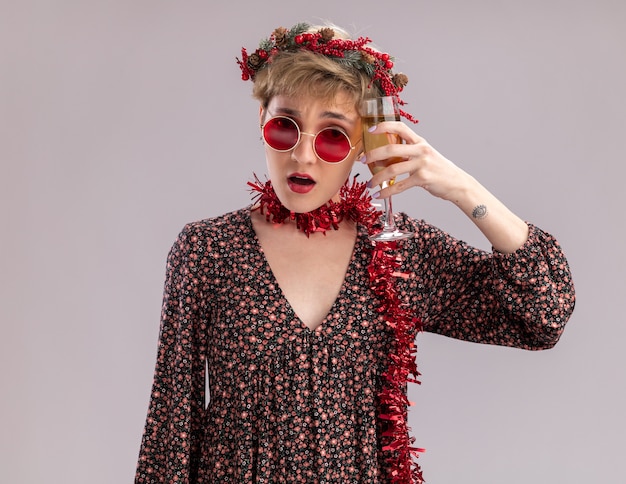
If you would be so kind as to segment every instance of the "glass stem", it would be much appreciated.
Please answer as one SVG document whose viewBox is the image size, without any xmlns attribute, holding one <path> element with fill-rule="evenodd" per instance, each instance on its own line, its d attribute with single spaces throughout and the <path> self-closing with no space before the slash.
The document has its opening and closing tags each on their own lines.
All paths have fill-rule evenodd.
<svg viewBox="0 0 626 484">
<path fill-rule="evenodd" d="M 392 202 L 391 197 L 384 198 L 384 232 L 392 232 L 396 230 L 395 222 L 393 214 Z M 382 185 L 383 189 L 390 185 L 388 182 L 383 182 Z"/>
</svg>

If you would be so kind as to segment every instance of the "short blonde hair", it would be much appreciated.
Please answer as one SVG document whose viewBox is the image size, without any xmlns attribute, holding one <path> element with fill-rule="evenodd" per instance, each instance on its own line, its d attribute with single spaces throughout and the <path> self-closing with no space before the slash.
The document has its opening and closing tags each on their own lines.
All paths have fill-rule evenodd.
<svg viewBox="0 0 626 484">
<path fill-rule="evenodd" d="M 253 95 L 265 108 L 274 96 L 279 95 L 296 96 L 301 95 L 315 97 L 325 101 L 330 101 L 340 92 L 345 92 L 353 99 L 356 105 L 372 91 L 371 80 L 364 74 L 357 70 L 342 64 L 325 56 L 304 50 L 292 52 L 284 52 L 277 55 L 267 67 L 258 73 L 254 81 Z"/>
</svg>

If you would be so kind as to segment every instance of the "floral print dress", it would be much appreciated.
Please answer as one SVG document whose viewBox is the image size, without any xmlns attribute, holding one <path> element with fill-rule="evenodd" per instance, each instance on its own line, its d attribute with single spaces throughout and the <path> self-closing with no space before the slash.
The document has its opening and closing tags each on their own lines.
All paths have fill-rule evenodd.
<svg viewBox="0 0 626 484">
<path fill-rule="evenodd" d="M 372 245 L 361 225 L 342 288 L 323 323 L 312 331 L 298 319 L 276 282 L 254 232 L 248 208 L 185 226 L 171 249 L 168 259 L 156 369 L 135 483 L 199 484 L 218 483 L 280 483 L 359 484 L 388 482 L 380 440 L 377 397 L 393 340 L 369 288 L 368 271 Z M 575 296 L 568 264 L 555 238 L 530 224 L 529 240 L 514 254 L 489 253 L 471 247 L 428 224 L 397 213 L 397 224 L 415 230 L 416 237 L 401 244 L 399 250 L 408 279 L 399 279 L 399 293 L 423 320 L 424 330 L 469 341 L 536 350 L 549 348 L 556 344 L 573 309 Z"/>
</svg>

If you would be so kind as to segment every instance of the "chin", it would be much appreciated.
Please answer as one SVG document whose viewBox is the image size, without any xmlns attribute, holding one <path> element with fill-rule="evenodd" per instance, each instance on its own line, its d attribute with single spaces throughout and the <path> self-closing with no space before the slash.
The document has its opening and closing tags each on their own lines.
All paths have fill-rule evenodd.
<svg viewBox="0 0 626 484">
<path fill-rule="evenodd" d="M 312 202 L 307 203 L 303 201 L 293 202 L 294 203 L 283 204 L 287 209 L 293 212 L 298 213 L 305 213 L 310 212 L 322 206 L 325 202 L 320 203 Z"/>
<path fill-rule="evenodd" d="M 284 196 L 277 194 L 283 205 L 289 210 L 296 213 L 304 213 L 312 211 L 320 207 L 329 201 L 330 197 L 324 200 L 319 197 L 312 197 L 308 195 L 297 195 L 291 194 Z"/>
</svg>

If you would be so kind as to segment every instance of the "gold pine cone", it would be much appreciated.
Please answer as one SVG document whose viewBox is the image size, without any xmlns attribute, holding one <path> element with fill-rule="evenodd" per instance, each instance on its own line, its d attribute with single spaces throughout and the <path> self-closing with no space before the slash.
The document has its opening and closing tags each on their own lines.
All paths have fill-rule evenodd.
<svg viewBox="0 0 626 484">
<path fill-rule="evenodd" d="M 278 27 L 280 28 L 277 28 L 273 31 L 272 36 L 274 39 L 275 43 L 277 46 L 281 46 L 285 44 L 286 40 L 287 33 L 287 29 L 283 27 Z"/>
<path fill-rule="evenodd" d="M 395 86 L 400 89 L 404 88 L 408 83 L 408 76 L 402 73 L 397 73 L 392 77 L 392 81 Z"/>
<path fill-rule="evenodd" d="M 364 62 L 368 64 L 374 64 L 376 60 L 376 58 L 372 55 L 366 52 L 361 52 L 361 56 Z"/>
<path fill-rule="evenodd" d="M 321 29 L 317 32 L 321 35 L 321 39 L 323 42 L 327 42 L 334 38 L 335 33 L 333 29 L 331 28 L 326 27 Z"/>
</svg>

